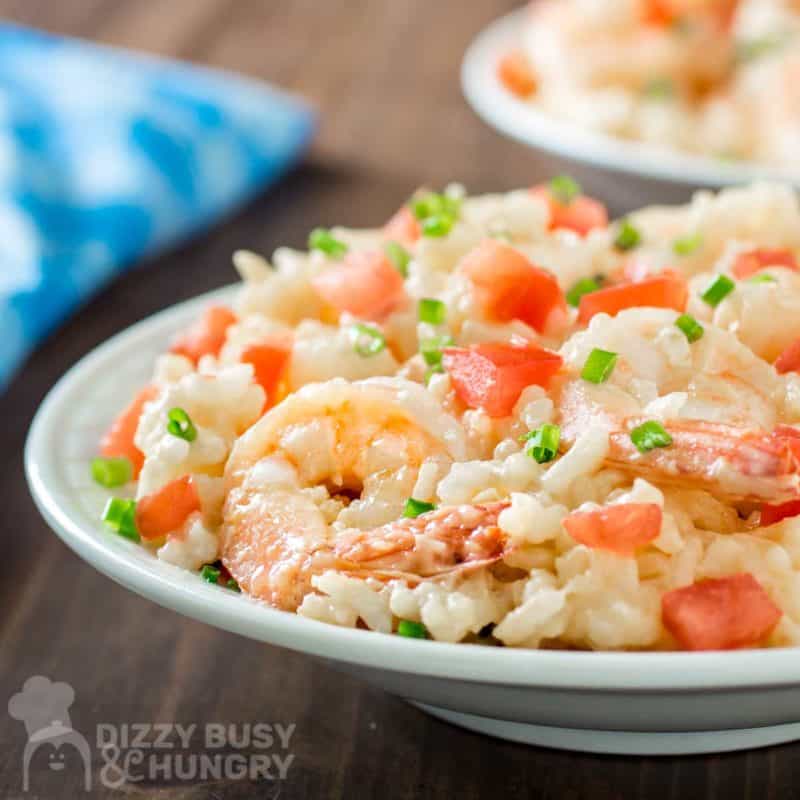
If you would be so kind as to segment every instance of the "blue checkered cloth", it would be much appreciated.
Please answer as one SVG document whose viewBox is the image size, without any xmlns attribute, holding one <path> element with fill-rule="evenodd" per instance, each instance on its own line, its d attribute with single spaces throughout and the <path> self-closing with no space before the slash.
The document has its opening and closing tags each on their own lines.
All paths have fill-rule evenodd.
<svg viewBox="0 0 800 800">
<path fill-rule="evenodd" d="M 306 148 L 314 129 L 315 116 L 306 103 L 266 85 L 237 76 L 175 62 L 155 59 L 4 24 L 0 25 L 0 389 L 32 348 L 73 310 L 134 261 L 180 241 L 211 224 L 264 189 L 290 167 Z"/>
</svg>

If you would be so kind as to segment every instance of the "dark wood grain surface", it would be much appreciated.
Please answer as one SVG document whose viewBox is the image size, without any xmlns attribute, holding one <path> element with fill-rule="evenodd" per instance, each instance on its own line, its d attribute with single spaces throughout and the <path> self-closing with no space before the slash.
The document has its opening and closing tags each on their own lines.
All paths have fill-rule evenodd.
<svg viewBox="0 0 800 800">
<path fill-rule="evenodd" d="M 512 0 L 471 0 L 466 2 L 319 0 L 0 0 L 0 12 L 7 18 L 61 32 L 246 72 L 308 95 L 321 109 L 321 130 L 308 160 L 262 199 L 192 243 L 141 266 L 107 289 L 45 344 L 0 400 L 0 431 L 3 558 L 0 565 L 0 699 L 11 697 L 29 676 L 40 674 L 72 684 L 77 695 L 71 718 L 76 730 L 92 731 L 98 723 L 295 723 L 290 751 L 294 758 L 285 781 L 159 779 L 111 790 L 100 786 L 101 759 L 94 758 L 94 796 L 166 798 L 433 798 L 526 797 L 558 800 L 643 798 L 790 798 L 800 796 L 800 743 L 742 754 L 688 758 L 596 757 L 514 745 L 468 733 L 432 719 L 399 700 L 363 686 L 309 658 L 249 641 L 176 615 L 122 589 L 86 566 L 50 533 L 29 498 L 22 471 L 22 449 L 27 427 L 42 397 L 65 369 L 111 334 L 169 304 L 232 280 L 229 253 L 242 245 L 268 253 L 281 242 L 300 246 L 312 224 L 380 224 L 418 184 L 440 185 L 455 177 L 475 191 L 524 185 L 565 169 L 565 165 L 500 138 L 474 117 L 460 96 L 458 70 L 464 46 L 489 20 L 512 7 Z M 22 797 L 23 730 L 0 709 L 0 798 Z M 662 195 L 656 187 L 571 168 L 589 189 L 609 198 L 616 213 Z M 35 759 L 30 797 L 78 798 L 83 795 L 78 768 L 53 773 L 46 761 Z"/>
</svg>

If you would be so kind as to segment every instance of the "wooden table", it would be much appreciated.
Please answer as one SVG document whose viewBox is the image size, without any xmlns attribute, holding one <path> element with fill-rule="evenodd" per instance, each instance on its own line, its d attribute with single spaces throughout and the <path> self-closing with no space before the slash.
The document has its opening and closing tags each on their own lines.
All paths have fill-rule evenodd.
<svg viewBox="0 0 800 800">
<path fill-rule="evenodd" d="M 334 0 L 0 0 L 0 12 L 23 23 L 250 73 L 310 96 L 320 107 L 322 126 L 309 159 L 276 188 L 231 220 L 184 247 L 140 267 L 105 291 L 39 350 L 0 401 L 0 449 L 5 455 L 0 484 L 5 510 L 2 532 L 5 558 L 0 563 L 0 696 L 11 697 L 29 676 L 41 674 L 73 685 L 77 695 L 71 718 L 76 730 L 91 731 L 99 723 L 296 723 L 287 780 L 261 783 L 245 779 L 190 781 L 163 778 L 113 791 L 100 786 L 101 760 L 94 756 L 94 796 L 176 798 L 425 798 L 530 797 L 560 800 L 627 798 L 788 798 L 800 795 L 800 744 L 742 754 L 678 759 L 596 757 L 511 745 L 449 726 L 303 656 L 243 639 L 179 616 L 123 590 L 84 564 L 52 535 L 33 507 L 22 474 L 22 446 L 31 417 L 45 393 L 66 368 L 111 334 L 161 308 L 232 280 L 229 253 L 242 246 L 268 253 L 281 242 L 300 246 L 312 224 L 378 225 L 421 183 L 437 187 L 456 177 L 474 191 L 525 186 L 566 166 L 500 138 L 472 115 L 460 95 L 457 72 L 465 44 L 491 18 L 510 9 L 514 0 L 456 2 Z M 0 712 L 0 797 L 21 797 L 22 725 Z M 642 202 L 654 189 L 571 168 L 572 173 L 619 212 Z M 44 760 L 34 760 L 31 797 L 83 797 L 79 769 L 52 772 Z"/>
</svg>

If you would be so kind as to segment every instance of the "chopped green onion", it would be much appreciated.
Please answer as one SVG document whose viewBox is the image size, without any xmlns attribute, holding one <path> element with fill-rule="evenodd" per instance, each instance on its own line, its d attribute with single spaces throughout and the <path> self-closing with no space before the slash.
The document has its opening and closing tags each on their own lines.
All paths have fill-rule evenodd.
<svg viewBox="0 0 800 800">
<path fill-rule="evenodd" d="M 213 584 L 218 584 L 221 572 L 220 570 L 212 565 L 208 564 L 203 566 L 200 572 L 200 576 L 207 582 Z"/>
<path fill-rule="evenodd" d="M 617 249 L 623 251 L 627 251 L 635 248 L 640 244 L 642 239 L 640 231 L 632 224 L 627 217 L 620 221 L 614 244 Z"/>
<path fill-rule="evenodd" d="M 436 325 L 442 324 L 445 320 L 446 316 L 446 307 L 445 303 L 439 300 L 430 298 L 423 298 L 419 300 L 418 309 L 418 315 L 420 321 Z"/>
<path fill-rule="evenodd" d="M 107 501 L 102 518 L 103 522 L 120 535 L 136 542 L 140 541 L 135 518 L 136 500 L 113 497 Z"/>
<path fill-rule="evenodd" d="M 188 442 L 193 442 L 197 437 L 197 430 L 187 412 L 181 408 L 172 408 L 167 415 L 168 419 L 167 430 L 173 436 L 183 439 Z"/>
<path fill-rule="evenodd" d="M 413 498 L 408 498 L 404 507 L 403 516 L 407 518 L 415 518 L 436 508 L 435 504 L 417 500 Z"/>
<path fill-rule="evenodd" d="M 382 332 L 378 329 L 364 323 L 354 323 L 349 330 L 349 335 L 355 351 L 362 357 L 371 357 L 383 351 L 386 347 L 386 339 Z"/>
<path fill-rule="evenodd" d="M 746 63 L 759 59 L 776 51 L 784 47 L 792 36 L 784 32 L 768 34 L 760 37 L 740 42 L 736 46 L 736 59 L 741 63 Z"/>
<path fill-rule="evenodd" d="M 225 585 L 227 589 L 236 592 L 241 592 L 238 582 L 234 578 L 230 578 Z"/>
<path fill-rule="evenodd" d="M 408 620 L 400 620 L 397 629 L 397 634 L 404 637 L 411 638 L 426 639 L 428 635 L 426 627 L 421 623 Z"/>
<path fill-rule="evenodd" d="M 565 296 L 567 303 L 574 307 L 578 307 L 581 299 L 584 295 L 597 291 L 601 288 L 597 280 L 590 278 L 583 278 L 576 283 L 567 292 Z"/>
<path fill-rule="evenodd" d="M 776 278 L 768 273 L 758 273 L 746 279 L 748 282 L 757 284 L 762 283 L 773 283 L 778 282 Z"/>
<path fill-rule="evenodd" d="M 712 307 L 718 306 L 721 301 L 735 289 L 735 282 L 725 275 L 719 275 L 716 279 L 701 295 L 702 300 Z"/>
<path fill-rule="evenodd" d="M 683 256 L 689 256 L 702 246 L 703 241 L 701 233 L 696 233 L 676 239 L 673 243 L 672 248 L 676 255 Z"/>
<path fill-rule="evenodd" d="M 428 217 L 422 222 L 422 235 L 436 238 L 446 236 L 452 228 L 455 222 L 455 217 L 449 214 L 440 214 Z"/>
<path fill-rule="evenodd" d="M 618 357 L 617 353 L 595 348 L 590 353 L 585 363 L 581 373 L 583 379 L 597 384 L 605 382 L 610 376 L 613 371 Z"/>
<path fill-rule="evenodd" d="M 386 255 L 403 278 L 408 278 L 408 265 L 411 259 L 410 253 L 401 245 L 394 241 L 388 241 L 383 248 Z"/>
<path fill-rule="evenodd" d="M 427 365 L 432 366 L 436 366 L 441 364 L 442 356 L 442 348 L 454 346 L 454 340 L 448 335 L 425 339 L 420 342 L 420 352 Z"/>
<path fill-rule="evenodd" d="M 675 93 L 675 85 L 671 79 L 664 77 L 650 79 L 643 87 L 643 94 L 647 99 L 658 100 L 665 100 L 671 98 Z"/>
<path fill-rule="evenodd" d="M 91 474 L 94 480 L 100 485 L 106 488 L 112 488 L 124 485 L 132 479 L 133 473 L 132 465 L 129 459 L 124 457 L 113 457 L 109 458 L 97 457 L 92 460 L 91 465 Z"/>
<path fill-rule="evenodd" d="M 692 343 L 698 340 L 703 336 L 704 330 L 703 326 L 692 316 L 688 314 L 682 314 L 676 319 L 675 324 L 684 334 L 689 342 Z"/>
<path fill-rule="evenodd" d="M 413 198 L 410 204 L 410 207 L 414 215 L 419 221 L 423 221 L 431 217 L 441 215 L 456 217 L 460 214 L 461 206 L 461 199 L 448 194 L 441 194 L 432 192 L 428 192 Z"/>
<path fill-rule="evenodd" d="M 630 437 L 633 443 L 641 453 L 646 453 L 656 448 L 666 447 L 672 444 L 672 437 L 659 422 L 650 420 L 632 429 L 630 433 Z"/>
<path fill-rule="evenodd" d="M 435 364 L 428 367 L 424 375 L 424 382 L 425 386 L 428 386 L 433 376 L 437 374 L 444 374 L 445 371 L 443 366 L 440 364 Z"/>
<path fill-rule="evenodd" d="M 557 456 L 558 452 L 560 437 L 560 426 L 547 423 L 535 430 L 530 432 L 523 437 L 523 440 L 527 442 L 526 453 L 533 458 L 539 464 L 550 462 Z"/>
<path fill-rule="evenodd" d="M 309 234 L 308 245 L 309 249 L 320 251 L 333 258 L 340 259 L 348 250 L 348 246 L 344 243 L 334 237 L 329 230 L 322 228 L 316 228 Z"/>
<path fill-rule="evenodd" d="M 569 205 L 582 193 L 582 189 L 579 183 L 570 177 L 565 175 L 561 175 L 554 178 L 550 181 L 549 186 L 550 193 L 554 199 L 564 205 Z"/>
</svg>

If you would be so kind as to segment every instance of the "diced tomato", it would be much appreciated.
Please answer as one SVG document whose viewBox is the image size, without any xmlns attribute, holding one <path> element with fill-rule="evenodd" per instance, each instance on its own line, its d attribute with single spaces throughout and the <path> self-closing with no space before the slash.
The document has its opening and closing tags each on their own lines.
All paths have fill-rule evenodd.
<svg viewBox="0 0 800 800">
<path fill-rule="evenodd" d="M 244 348 L 241 355 L 241 362 L 251 364 L 254 368 L 256 382 L 264 389 L 266 396 L 265 411 L 277 403 L 279 386 L 285 378 L 291 355 L 291 341 L 276 341 L 251 345 Z"/>
<path fill-rule="evenodd" d="M 137 478 L 145 461 L 144 454 L 135 446 L 134 439 L 145 404 L 155 398 L 158 393 L 157 387 L 150 385 L 142 389 L 130 404 L 116 419 L 101 440 L 100 451 L 101 455 L 107 458 L 118 457 L 125 457 L 131 462 L 133 469 L 133 479 Z"/>
<path fill-rule="evenodd" d="M 180 529 L 191 514 L 201 510 L 200 499 L 191 476 L 186 475 L 167 484 L 159 490 L 142 498 L 137 502 L 135 514 L 137 529 L 141 538 L 150 540 L 161 538 Z"/>
<path fill-rule="evenodd" d="M 730 270 L 734 277 L 741 280 L 749 277 L 763 269 L 772 266 L 783 267 L 796 271 L 800 269 L 794 252 L 788 249 L 757 249 L 739 254 Z"/>
<path fill-rule="evenodd" d="M 386 224 L 383 229 L 383 235 L 385 239 L 396 241 L 404 245 L 409 246 L 413 245 L 421 236 L 421 229 L 419 223 L 410 208 L 402 206 Z"/>
<path fill-rule="evenodd" d="M 622 556 L 632 556 L 640 548 L 659 536 L 662 519 L 662 510 L 656 503 L 631 503 L 604 507 L 594 511 L 572 513 L 563 520 L 563 526 L 573 539 L 591 548 L 610 551 Z"/>
<path fill-rule="evenodd" d="M 553 230 L 561 228 L 570 229 L 583 237 L 595 228 L 605 228 L 608 224 L 608 213 L 606 207 L 598 201 L 586 195 L 580 195 L 567 204 L 563 203 L 553 196 L 548 186 L 544 184 L 532 188 L 531 192 L 545 201 L 549 207 L 550 215 L 549 229 Z"/>
<path fill-rule="evenodd" d="M 186 331 L 177 337 L 170 348 L 170 352 L 182 355 L 190 359 L 195 365 L 203 355 L 217 356 L 224 344 L 228 328 L 237 321 L 236 315 L 227 307 L 216 305 L 212 305 L 206 309 L 202 317 L 198 320 Z"/>
<path fill-rule="evenodd" d="M 775 361 L 774 366 L 777 372 L 781 374 L 800 371 L 800 337 L 788 345 Z"/>
<path fill-rule="evenodd" d="M 517 50 L 506 54 L 499 61 L 497 67 L 497 75 L 502 84 L 513 94 L 523 99 L 532 95 L 537 87 L 536 79 L 530 64 L 524 53 Z"/>
<path fill-rule="evenodd" d="M 749 572 L 723 578 L 705 580 L 665 593 L 662 598 L 662 620 L 664 625 L 685 650 L 727 650 L 758 645 L 772 630 L 783 614 L 756 579 Z"/>
<path fill-rule="evenodd" d="M 670 308 L 680 311 L 684 311 L 688 297 L 688 291 L 685 279 L 674 273 L 646 279 L 636 283 L 623 283 L 586 294 L 581 298 L 579 308 L 579 322 L 586 324 L 597 313 L 606 313 L 613 316 L 625 309 L 635 307 L 649 307 Z"/>
<path fill-rule="evenodd" d="M 552 319 L 566 314 L 566 302 L 562 290 L 553 274 L 535 266 L 517 250 L 496 240 L 486 239 L 462 259 L 460 268 L 471 282 L 474 301 L 485 316 L 493 320 L 503 322 L 519 319 L 541 333 L 545 330 Z"/>
<path fill-rule="evenodd" d="M 774 505 L 765 503 L 761 505 L 760 521 L 760 525 L 764 527 L 769 526 L 788 518 L 800 515 L 800 499 Z"/>
<path fill-rule="evenodd" d="M 386 316 L 402 302 L 404 295 L 403 278 L 383 253 L 376 251 L 350 252 L 342 262 L 315 277 L 312 282 L 314 289 L 323 300 L 340 312 L 347 312 L 359 318 L 376 320 Z"/>
<path fill-rule="evenodd" d="M 487 343 L 474 345 L 469 348 L 447 348 L 443 350 L 443 364 L 451 379 L 456 394 L 469 408 L 483 408 L 489 416 L 497 418 L 509 415 L 524 388 L 531 385 L 546 387 L 550 379 L 561 367 L 562 359 L 558 354 L 531 344 Z"/>
</svg>

